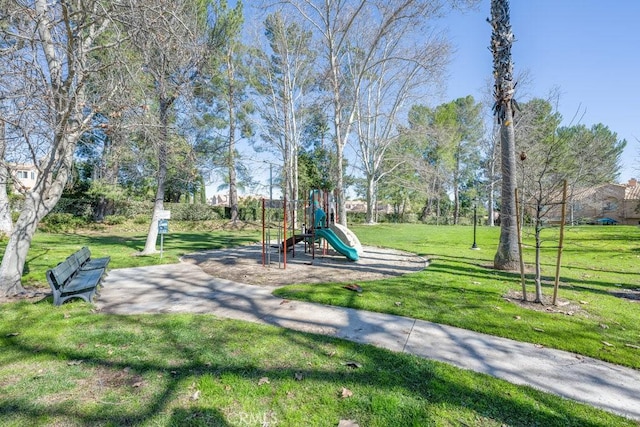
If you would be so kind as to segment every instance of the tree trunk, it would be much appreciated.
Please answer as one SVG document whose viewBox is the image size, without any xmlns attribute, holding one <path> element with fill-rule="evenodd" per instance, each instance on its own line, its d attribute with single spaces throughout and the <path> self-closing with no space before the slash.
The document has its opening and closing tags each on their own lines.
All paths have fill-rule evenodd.
<svg viewBox="0 0 640 427">
<path fill-rule="evenodd" d="M 375 184 L 375 180 L 373 176 L 367 176 L 367 182 L 366 203 L 367 205 L 366 220 L 368 224 L 374 224 L 377 219 L 376 215 L 377 211 L 376 195 Z"/>
<path fill-rule="evenodd" d="M 233 50 L 229 49 L 227 56 L 227 69 L 229 85 L 229 134 L 228 167 L 229 189 L 229 204 L 231 215 L 231 222 L 236 223 L 238 219 L 238 204 L 237 183 L 235 153 L 235 134 L 236 130 L 235 99 L 235 75 L 233 59 Z"/>
<path fill-rule="evenodd" d="M 8 237 L 12 232 L 13 226 L 7 188 L 9 184 L 9 172 L 5 162 L 6 141 L 5 138 L 5 122 L 0 119 L 0 235 L 5 233 Z"/>
<path fill-rule="evenodd" d="M 96 206 L 94 209 L 94 213 L 93 217 L 95 222 L 102 222 L 106 214 L 109 203 L 108 199 L 103 195 L 98 198 Z"/>
<path fill-rule="evenodd" d="M 491 0 L 491 24 L 493 29 L 492 33 L 491 46 L 493 57 L 495 84 L 494 90 L 496 102 L 494 108 L 494 113 L 500 126 L 500 137 L 502 168 L 501 215 L 501 228 L 500 239 L 497 252 L 494 258 L 494 268 L 502 270 L 515 270 L 519 268 L 517 222 L 515 207 L 516 170 L 515 149 L 515 137 L 513 119 L 515 101 L 513 99 L 514 88 L 513 79 L 513 65 L 511 57 L 511 48 L 514 37 L 511 31 L 508 0 Z"/>
<path fill-rule="evenodd" d="M 68 179 L 72 163 L 72 159 L 76 141 L 79 139 L 80 133 L 64 130 L 68 132 L 63 136 L 59 136 L 60 142 L 53 145 L 59 148 L 44 159 L 44 165 L 33 189 L 27 193 L 21 213 L 9 238 L 0 266 L 0 294 L 12 295 L 24 292 L 21 281 L 28 252 L 39 222 L 54 208 L 61 196 Z M 62 156 L 56 157 L 56 153 Z"/>
<path fill-rule="evenodd" d="M 344 185 L 344 172 L 343 168 L 344 148 L 347 139 L 348 131 L 344 130 L 341 116 L 344 112 L 342 101 L 340 86 L 341 77 L 340 74 L 340 66 L 335 49 L 333 37 L 328 37 L 329 60 L 330 64 L 331 81 L 333 96 L 332 100 L 333 108 L 334 133 L 336 152 L 336 190 L 337 221 L 340 225 L 347 226 L 347 218 Z"/>
<path fill-rule="evenodd" d="M 40 205 L 37 195 L 29 193 L 25 200 L 22 212 L 16 223 L 14 230 L 9 239 L 0 266 L 0 288 L 3 295 L 13 295 L 25 292 L 21 284 L 21 279 L 30 245 L 37 228 L 37 224 L 46 213 L 42 212 L 38 212 L 37 206 Z"/>
<path fill-rule="evenodd" d="M 540 216 L 540 211 L 538 208 L 538 214 L 536 215 L 535 224 L 535 284 L 536 296 L 534 302 L 539 303 L 543 302 L 542 298 L 541 271 L 541 242 L 542 220 Z"/>
<path fill-rule="evenodd" d="M 494 169 L 495 163 L 491 161 L 490 175 L 489 184 L 488 215 L 489 213 L 488 221 L 488 225 L 492 227 L 495 226 L 495 220 L 494 215 L 495 217 L 494 205 L 495 183 L 495 167 Z"/>
<path fill-rule="evenodd" d="M 157 252 L 156 247 L 158 232 L 158 222 L 160 218 L 160 212 L 164 210 L 164 200 L 166 188 L 168 145 L 169 110 L 174 99 L 161 99 L 159 111 L 160 121 L 160 135 L 158 143 L 158 159 L 157 186 L 151 222 L 149 228 L 148 234 L 143 251 L 139 254 L 144 255 L 149 255 Z"/>
<path fill-rule="evenodd" d="M 454 173 L 453 180 L 454 207 L 453 218 L 453 225 L 457 225 L 459 221 L 460 210 L 459 191 L 459 175 L 457 171 L 459 170 L 459 166 L 456 166 L 456 172 Z M 456 163 L 460 163 L 457 160 Z"/>
<path fill-rule="evenodd" d="M 336 203 L 338 208 L 338 223 L 346 227 L 347 225 L 347 216 L 345 198 L 343 168 L 343 152 L 344 148 L 341 143 L 337 143 L 337 180 L 336 185 L 337 199 Z"/>
<path fill-rule="evenodd" d="M 501 230 L 499 243 L 497 252 L 494 258 L 494 268 L 502 270 L 518 270 L 519 264 L 517 230 L 517 222 L 515 204 L 516 172 L 515 147 L 515 142 L 512 113 L 510 105 L 508 105 L 505 115 L 505 121 L 501 128 L 502 172 L 500 223 Z"/>
</svg>

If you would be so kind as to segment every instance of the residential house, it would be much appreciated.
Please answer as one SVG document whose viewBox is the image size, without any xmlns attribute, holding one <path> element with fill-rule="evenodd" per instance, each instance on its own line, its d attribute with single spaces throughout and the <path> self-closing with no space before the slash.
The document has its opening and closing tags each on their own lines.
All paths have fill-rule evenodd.
<svg viewBox="0 0 640 427">
<path fill-rule="evenodd" d="M 367 209 L 366 201 L 360 200 L 349 200 L 345 201 L 346 212 L 362 213 L 366 213 Z M 393 213 L 393 207 L 389 204 L 378 203 L 376 207 L 377 213 L 385 214 L 389 214 Z"/>
<path fill-rule="evenodd" d="M 568 201 L 566 216 L 567 222 L 579 223 L 602 224 L 640 225 L 640 186 L 636 179 L 632 179 L 626 184 L 604 184 L 575 191 Z M 559 208 L 554 208 L 548 215 L 549 222 L 558 223 L 561 218 Z"/>
<path fill-rule="evenodd" d="M 38 171 L 36 165 L 20 164 L 9 164 L 9 169 L 13 179 L 15 191 L 22 192 L 30 190 L 35 186 L 36 181 L 38 177 Z"/>
</svg>

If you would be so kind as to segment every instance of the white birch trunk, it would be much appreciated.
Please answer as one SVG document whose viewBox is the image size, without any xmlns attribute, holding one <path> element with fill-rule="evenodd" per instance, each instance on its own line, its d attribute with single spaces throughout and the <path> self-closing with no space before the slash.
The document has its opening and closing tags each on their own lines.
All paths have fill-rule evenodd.
<svg viewBox="0 0 640 427">
<path fill-rule="evenodd" d="M 4 158 L 6 148 L 5 131 L 5 125 L 4 121 L 0 119 L 0 234 L 10 235 L 13 229 L 13 225 L 7 189 L 7 185 L 9 184 L 9 173 Z"/>
</svg>

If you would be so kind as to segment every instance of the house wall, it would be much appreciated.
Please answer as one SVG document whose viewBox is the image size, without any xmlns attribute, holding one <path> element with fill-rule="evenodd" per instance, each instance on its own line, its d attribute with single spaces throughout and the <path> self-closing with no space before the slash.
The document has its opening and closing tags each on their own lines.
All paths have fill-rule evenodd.
<svg viewBox="0 0 640 427">
<path fill-rule="evenodd" d="M 37 169 L 35 165 L 15 164 L 10 166 L 11 173 L 14 181 L 14 187 L 16 191 L 21 192 L 19 191 L 29 190 L 34 187 L 38 177 L 38 173 Z"/>
<path fill-rule="evenodd" d="M 582 222 L 591 222 L 601 218 L 610 218 L 618 222 L 618 224 L 635 225 L 640 225 L 640 211 L 636 213 L 636 208 L 640 207 L 640 187 L 634 179 L 627 184 L 608 184 L 577 191 L 568 202 L 567 211 L 567 221 Z M 547 218 L 550 223 L 559 223 L 561 219 L 561 206 L 557 205 L 548 213 Z"/>
</svg>

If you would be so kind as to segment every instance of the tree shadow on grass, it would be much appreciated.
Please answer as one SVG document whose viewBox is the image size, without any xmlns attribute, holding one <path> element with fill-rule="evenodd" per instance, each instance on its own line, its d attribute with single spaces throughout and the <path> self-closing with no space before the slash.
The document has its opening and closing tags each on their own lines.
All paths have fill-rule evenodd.
<svg viewBox="0 0 640 427">
<path fill-rule="evenodd" d="M 14 356 L 10 360 L 4 359 L 3 365 L 17 363 L 32 368 L 42 366 L 41 371 L 27 369 L 0 380 L 0 387 L 8 391 L 0 394 L 0 418 L 10 423 L 14 421 L 31 425 L 70 424 L 83 426 L 160 424 L 165 425 L 232 425 L 270 413 L 278 425 L 295 425 L 296 417 L 309 420 L 308 425 L 319 425 L 312 421 L 324 416 L 326 425 L 336 425 L 331 419 L 356 417 L 361 425 L 432 425 L 441 422 L 437 411 L 447 407 L 467 413 L 475 420 L 485 418 L 504 424 L 519 426 L 537 425 L 580 426 L 602 425 L 602 420 L 593 417 L 595 411 L 578 408 L 569 413 L 555 398 L 530 388 L 513 386 L 501 380 L 485 386 L 489 378 L 480 374 L 458 375 L 457 370 L 444 364 L 338 339 L 268 326 L 257 326 L 235 321 L 219 321 L 210 316 L 85 316 L 73 311 L 68 317 L 57 311 L 26 327 L 23 334 L 8 338 L 2 335 L 2 346 Z M 39 329 L 46 324 L 56 332 L 44 342 L 30 328 Z M 211 385 L 203 388 L 198 401 L 189 397 L 204 377 L 211 378 Z M 388 406 L 382 414 L 372 410 L 372 402 L 395 401 L 403 404 Z M 246 402 L 246 393 L 255 394 L 250 413 L 240 402 Z M 354 393 L 353 398 L 341 398 L 340 387 L 346 387 Z M 356 369 L 345 365 L 345 360 L 354 360 L 360 366 Z M 34 316 L 26 307 L 21 318 Z M 316 408 L 317 413 L 296 413 Z M 268 383 L 259 385 L 262 378 L 268 378 Z M 18 322 L 8 327 L 21 328 Z M 85 333 L 73 333 L 82 328 Z"/>
</svg>

